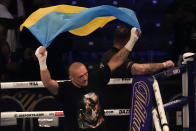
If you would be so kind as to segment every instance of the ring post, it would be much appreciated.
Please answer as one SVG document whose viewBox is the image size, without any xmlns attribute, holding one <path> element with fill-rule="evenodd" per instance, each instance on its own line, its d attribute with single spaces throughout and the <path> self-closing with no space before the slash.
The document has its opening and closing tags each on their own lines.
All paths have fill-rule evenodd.
<svg viewBox="0 0 196 131">
<path fill-rule="evenodd" d="M 185 71 L 182 75 L 182 95 L 185 97 L 189 96 L 192 97 L 192 95 L 194 99 L 191 99 L 189 103 L 189 104 L 183 106 L 183 130 L 186 131 L 186 130 L 193 131 L 196 125 L 195 126 L 196 112 L 195 114 L 196 102 L 195 104 L 196 100 L 195 94 L 196 86 L 196 82 L 194 84 L 194 80 L 195 82 L 196 80 L 196 63 L 192 61 L 194 61 L 195 53 L 189 53 L 191 52 L 183 54 L 183 60 L 182 64 L 186 64 L 186 73 Z"/>
</svg>

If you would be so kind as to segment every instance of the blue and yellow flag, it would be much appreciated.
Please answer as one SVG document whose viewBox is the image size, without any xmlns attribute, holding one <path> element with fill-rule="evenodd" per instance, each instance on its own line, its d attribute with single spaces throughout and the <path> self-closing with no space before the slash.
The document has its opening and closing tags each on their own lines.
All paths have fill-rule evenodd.
<svg viewBox="0 0 196 131">
<path fill-rule="evenodd" d="M 45 8 L 41 8 L 36 11 L 29 16 L 24 23 L 20 26 L 20 30 L 22 31 L 23 27 L 25 27 L 32 32 L 32 33 L 40 42 L 43 46 L 48 47 L 57 36 L 62 33 L 68 31 L 75 35 L 81 36 L 85 36 L 91 33 L 96 30 L 96 29 L 101 28 L 109 22 L 115 19 L 118 19 L 128 24 L 137 28 L 140 28 L 140 26 L 134 11 L 131 10 L 126 8 L 118 8 L 113 6 L 105 5 L 89 8 L 75 6 L 65 5 L 56 5 L 58 6 L 53 6 Z"/>
</svg>

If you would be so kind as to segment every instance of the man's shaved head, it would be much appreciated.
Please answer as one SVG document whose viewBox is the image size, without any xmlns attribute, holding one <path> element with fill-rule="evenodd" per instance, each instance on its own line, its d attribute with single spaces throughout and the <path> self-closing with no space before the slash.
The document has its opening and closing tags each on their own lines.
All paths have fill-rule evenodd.
<svg viewBox="0 0 196 131">
<path fill-rule="evenodd" d="M 75 62 L 70 65 L 68 70 L 69 74 L 69 75 L 73 76 L 76 70 L 83 66 L 85 66 L 83 63 L 79 62 Z"/>
<path fill-rule="evenodd" d="M 88 84 L 88 72 L 85 65 L 83 63 L 79 62 L 74 62 L 74 63 L 70 65 L 68 70 L 69 72 L 69 78 L 75 86 L 79 87 L 80 88 L 83 86 L 87 86 Z"/>
</svg>

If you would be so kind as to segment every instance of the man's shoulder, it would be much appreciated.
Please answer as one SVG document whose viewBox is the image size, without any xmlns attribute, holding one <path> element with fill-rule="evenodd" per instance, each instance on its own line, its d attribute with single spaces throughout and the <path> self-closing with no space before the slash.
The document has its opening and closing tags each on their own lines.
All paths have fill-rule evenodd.
<svg viewBox="0 0 196 131">
<path fill-rule="evenodd" d="M 109 49 L 108 49 L 103 55 L 101 59 L 101 62 L 107 63 L 111 58 L 112 56 L 118 52 L 118 49 L 114 47 L 113 47 Z"/>
<path fill-rule="evenodd" d="M 103 80 L 106 76 L 110 75 L 111 72 L 109 66 L 107 64 L 101 63 L 98 68 L 95 69 L 90 72 L 89 73 L 89 79 L 93 80 L 94 82 L 94 80 L 98 81 L 102 79 L 103 76 Z"/>
<path fill-rule="evenodd" d="M 70 80 L 61 80 L 63 81 L 58 81 L 59 87 L 62 88 L 72 86 L 72 84 Z"/>
</svg>

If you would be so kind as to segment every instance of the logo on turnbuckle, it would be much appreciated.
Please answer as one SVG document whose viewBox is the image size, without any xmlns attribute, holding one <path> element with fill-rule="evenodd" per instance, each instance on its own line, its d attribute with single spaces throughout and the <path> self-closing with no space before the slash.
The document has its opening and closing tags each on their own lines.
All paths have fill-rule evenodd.
<svg viewBox="0 0 196 131">
<path fill-rule="evenodd" d="M 131 113 L 132 111 L 131 121 L 130 121 L 132 125 L 131 130 L 135 130 L 140 131 L 142 127 L 144 127 L 145 122 L 148 116 L 147 117 L 147 112 L 146 108 L 148 107 L 150 100 L 150 94 L 149 89 L 147 85 L 144 81 L 139 81 L 135 83 L 133 87 L 133 93 L 134 91 L 133 96 L 132 106 Z"/>
</svg>

